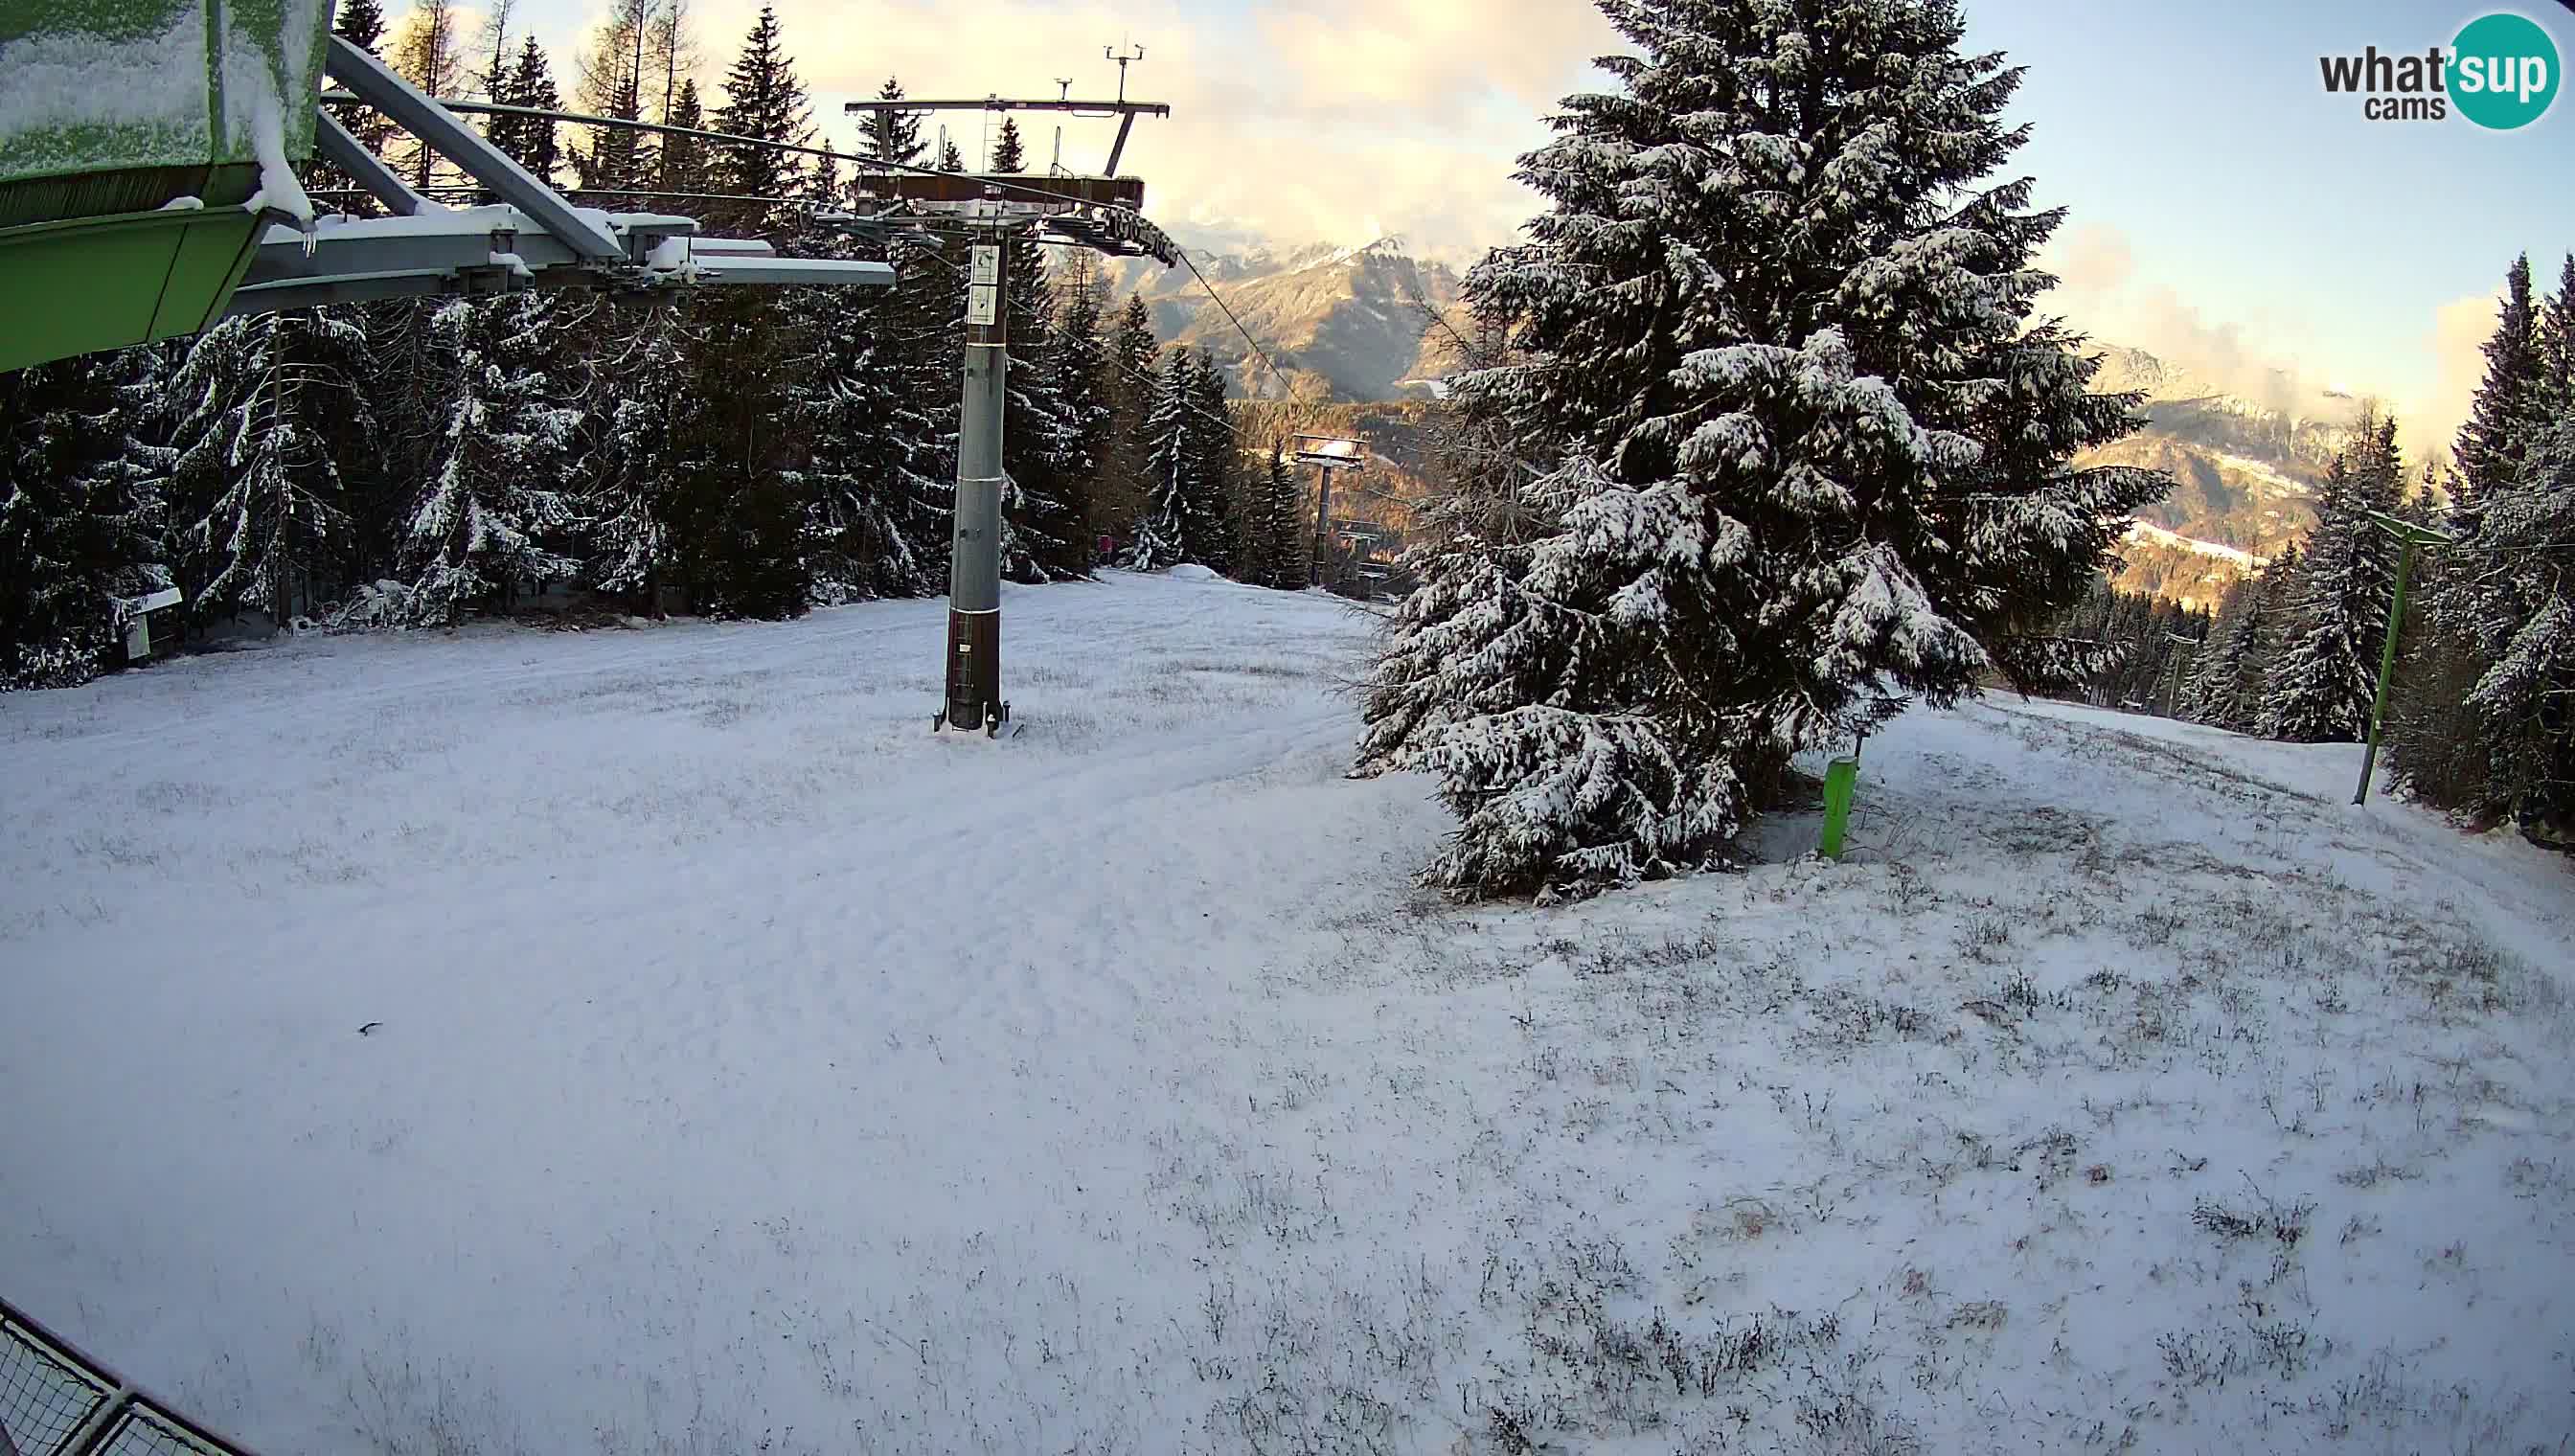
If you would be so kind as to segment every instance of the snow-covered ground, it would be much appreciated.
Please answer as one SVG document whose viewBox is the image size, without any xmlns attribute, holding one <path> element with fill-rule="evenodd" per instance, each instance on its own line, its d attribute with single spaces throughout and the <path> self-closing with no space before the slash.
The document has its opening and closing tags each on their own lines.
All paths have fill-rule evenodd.
<svg viewBox="0 0 2575 1456">
<path fill-rule="evenodd" d="M 1792 858 L 1812 819 L 1766 824 L 1773 863 L 1553 908 L 1444 908 L 1404 884 L 1446 823 L 1417 779 L 1343 780 L 1365 619 L 1324 598 L 1126 576 L 1007 597 L 1005 670 L 1024 736 L 932 736 L 943 603 L 856 606 L 789 625 L 328 640 L 168 664 L 73 692 L 0 698 L 0 1293 L 265 1452 L 1341 1452 L 2554 1451 L 2575 1421 L 2575 1018 L 2567 989 L 2575 894 L 2565 863 L 2513 842 L 2466 839 L 2404 804 L 2348 805 L 2354 749 L 2273 746 L 2150 720 L 2002 703 L 1909 718 L 1867 745 L 1853 856 L 1841 865 Z"/>
</svg>

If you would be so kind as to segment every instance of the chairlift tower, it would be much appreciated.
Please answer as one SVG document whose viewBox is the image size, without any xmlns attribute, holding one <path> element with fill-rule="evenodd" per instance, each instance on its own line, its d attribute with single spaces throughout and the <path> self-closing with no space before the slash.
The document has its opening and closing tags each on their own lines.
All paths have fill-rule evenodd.
<svg viewBox="0 0 2575 1456">
<path fill-rule="evenodd" d="M 944 701 L 933 721 L 934 732 L 950 728 L 997 736 L 1012 718 L 999 673 L 1004 421 L 1007 392 L 1010 253 L 1017 241 L 1085 248 L 1112 256 L 1146 256 L 1172 267 L 1180 261 L 1176 244 L 1142 216 L 1144 182 L 1116 173 L 1136 117 L 1170 115 L 1169 105 L 1128 101 L 1122 91 L 1117 101 L 1071 100 L 1069 82 L 1055 100 L 866 100 L 846 104 L 848 114 L 1044 111 L 1120 119 L 1121 127 L 1102 175 L 941 174 L 916 169 L 861 171 L 851 186 L 859 210 L 839 221 L 852 231 L 885 237 L 900 234 L 963 235 L 968 242 L 966 329 Z"/>
<path fill-rule="evenodd" d="M 1361 442 L 1352 439 L 1299 434 L 1295 456 L 1299 462 L 1316 465 L 1320 479 L 1315 529 L 1309 561 L 1309 586 L 1323 586 L 1323 565 L 1329 549 L 1330 518 L 1329 513 L 1333 472 L 1337 470 L 1364 471 L 1365 450 Z"/>
</svg>

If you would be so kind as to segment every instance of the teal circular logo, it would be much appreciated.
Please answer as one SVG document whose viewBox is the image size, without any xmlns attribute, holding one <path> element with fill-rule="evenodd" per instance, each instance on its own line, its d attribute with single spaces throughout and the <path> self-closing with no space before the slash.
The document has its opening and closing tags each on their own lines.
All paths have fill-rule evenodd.
<svg viewBox="0 0 2575 1456">
<path fill-rule="evenodd" d="M 2448 81 L 2450 96 L 2460 113 L 2478 126 L 2509 131 L 2532 123 L 2548 110 L 2560 86 L 2561 67 L 2558 49 L 2546 29 L 2519 14 L 2497 13 L 2478 18 L 2461 29 L 2454 43 Z"/>
</svg>

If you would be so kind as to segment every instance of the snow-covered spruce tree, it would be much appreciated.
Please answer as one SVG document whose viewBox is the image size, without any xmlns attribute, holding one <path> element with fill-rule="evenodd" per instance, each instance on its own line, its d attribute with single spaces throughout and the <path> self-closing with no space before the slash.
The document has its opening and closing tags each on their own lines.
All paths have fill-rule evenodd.
<svg viewBox="0 0 2575 1456">
<path fill-rule="evenodd" d="M 2429 805 L 2483 812 L 2501 807 L 2487 800 L 2494 779 L 2495 748 L 2466 703 L 2485 667 L 2436 608 L 2444 596 L 2454 590 L 2460 573 L 2474 569 L 2475 559 L 2446 548 L 2418 553 L 2382 736 L 2382 755 L 2393 781 Z M 2428 488 L 2440 482 L 2439 474 L 2426 470 L 2426 494 L 2409 503 L 2405 515 L 2418 524 L 2446 531 L 2456 530 L 2452 514 Z"/>
<path fill-rule="evenodd" d="M 2132 431 L 2131 398 L 2090 395 L 2078 341 L 2031 313 L 2048 280 L 2030 261 L 2062 215 L 2027 211 L 2028 183 L 1992 179 L 2024 138 L 2000 117 L 2021 76 L 1998 56 L 1962 54 L 1959 10 L 1948 0 L 1840 0 L 1742 5 L 1710 0 L 1603 0 L 1602 10 L 1636 50 L 1605 62 L 1620 90 L 1568 99 L 1551 144 L 1523 158 L 1519 177 L 1549 202 L 1524 244 L 1498 251 L 1469 276 L 1469 302 L 1505 320 L 1524 361 L 1467 376 L 1458 385 L 1559 446 L 1562 464 L 1519 491 L 1556 516 L 1546 538 L 1520 548 L 1466 539 L 1441 546 L 1370 679 L 1360 767 L 1426 769 L 1463 822 L 1423 877 L 1461 894 L 1605 884 L 1710 860 L 1782 786 L 1788 754 L 1876 727 L 1913 697 L 1941 705 L 1971 693 L 1986 669 L 2037 687 L 2072 681 L 2094 656 L 2043 631 L 2077 600 L 2136 508 L 2168 487 L 2151 471 L 2071 468 L 2074 453 Z"/>
<path fill-rule="evenodd" d="M 2487 368 L 2454 446 L 2459 484 L 2454 500 L 2459 524 L 2472 532 L 2485 497 L 2517 480 L 2521 461 L 2529 446 L 2543 374 L 2529 264 L 2525 254 L 2509 267 L 2496 331 L 2482 347 Z"/>
<path fill-rule="evenodd" d="M 2248 642 L 2247 630 L 2260 594 L 2258 578 L 2246 578 L 2230 584 L 2221 595 L 2208 637 L 2191 669 L 2181 706 L 2181 715 L 2193 722 L 2231 728 L 2231 689 L 2241 675 Z"/>
<path fill-rule="evenodd" d="M 147 348 L 81 357 L 0 374 L 0 690 L 76 686 L 116 659 L 123 616 L 120 600 L 173 585 L 162 561 L 162 513 L 153 479 L 166 471 L 167 453 L 144 442 L 144 429 L 163 384 L 159 351 Z"/>
<path fill-rule="evenodd" d="M 1200 513 L 1191 457 L 1192 434 L 1187 425 L 1195 388 L 1196 364 L 1192 350 L 1177 346 L 1169 352 L 1143 428 L 1148 450 L 1146 474 L 1151 484 L 1125 556 L 1125 565 L 1135 571 L 1157 571 L 1192 560 L 1192 549 L 1203 544 L 1214 525 Z"/>
<path fill-rule="evenodd" d="M 1014 119 L 1006 115 L 992 153 L 991 169 L 994 173 L 1017 174 L 1026 171 L 1026 155 L 1025 144 Z"/>
<path fill-rule="evenodd" d="M 1086 538 L 1088 509 L 1075 420 L 1058 377 L 1052 288 L 1041 248 L 1033 240 L 1011 243 L 1008 325 L 1009 378 L 1006 385 L 1004 455 L 1006 476 L 1004 570 L 1014 580 L 1028 583 L 1076 579 L 1089 574 L 1092 553 Z"/>
<path fill-rule="evenodd" d="M 367 418 L 371 408 L 356 379 L 368 347 L 362 313 L 329 308 L 242 316 L 223 321 L 191 343 L 168 392 L 178 408 L 171 435 L 174 458 L 166 490 L 176 517 L 181 577 L 196 617 L 252 607 L 283 628 L 341 596 L 356 554 L 339 452 L 354 445 L 351 432 L 333 426 Z"/>
<path fill-rule="evenodd" d="M 1295 591 L 1306 587 L 1309 527 L 1304 494 L 1283 444 L 1274 446 L 1260 478 L 1258 518 L 1256 522 L 1259 583 L 1279 590 Z"/>
<path fill-rule="evenodd" d="M 580 563 L 560 550 L 578 513 L 561 484 L 567 479 L 582 417 L 557 374 L 565 355 L 556 298 L 524 291 L 482 300 L 453 299 L 439 306 L 431 321 L 434 350 L 443 364 L 449 396 L 429 475 L 410 520 L 405 558 L 411 590 L 407 614 L 414 625 L 451 625 L 471 611 L 576 572 Z"/>
<path fill-rule="evenodd" d="M 1105 358 L 1109 422 L 1104 428 L 1108 444 L 1101 459 L 1094 496 L 1094 529 L 1126 538 L 1145 515 L 1152 486 L 1148 426 L 1159 387 L 1157 360 L 1160 350 L 1149 309 L 1140 295 L 1131 294 L 1118 314 Z"/>
<path fill-rule="evenodd" d="M 673 561 L 669 526 L 682 446 L 697 401 L 687 390 L 689 359 L 700 339 L 689 323 L 685 299 L 613 304 L 598 311 L 581 337 L 589 383 L 585 392 L 584 465 L 574 506 L 583 556 L 582 578 L 595 589 L 623 597 L 643 611 L 656 614 Z"/>
<path fill-rule="evenodd" d="M 878 289 L 800 289 L 790 300 L 796 322 L 786 395 L 803 453 L 793 479 L 808 510 L 808 542 L 820 601 L 919 596 L 938 588 L 918 546 L 934 524 L 923 516 L 923 503 L 944 497 L 954 488 L 917 475 L 918 443 L 932 427 L 908 399 Z"/>
<path fill-rule="evenodd" d="M 815 135 L 807 92 L 783 46 L 783 35 L 774 6 L 763 6 L 725 80 L 726 103 L 716 111 L 712 129 L 733 135 L 796 146 L 812 145 Z M 788 202 L 803 191 L 805 167 L 797 155 L 759 146 L 715 145 L 712 171 L 719 190 L 737 200 L 708 205 L 707 217 L 730 228 L 765 234 L 783 226 Z"/>
<path fill-rule="evenodd" d="M 2541 380 L 2534 400 L 2536 424 L 2543 432 L 2569 409 L 2575 407 L 2575 253 L 2569 253 L 2562 262 L 2557 290 L 2548 298 L 2535 326 L 2536 360 Z"/>
<path fill-rule="evenodd" d="M 1181 426 L 1190 395 L 1190 350 L 1174 347 L 1164 359 L 1144 421 L 1144 443 L 1146 447 L 1144 507 L 1130 531 L 1123 564 L 1134 572 L 1158 572 L 1188 560 L 1188 545 L 1182 537 L 1182 523 L 1188 516 L 1188 470 L 1190 466 L 1190 439 Z"/>
<path fill-rule="evenodd" d="M 2365 735 L 2384 637 L 2396 548 L 2393 539 L 2369 519 L 2372 512 L 2393 512 L 2402 494 L 2402 464 L 2396 452 L 2395 422 L 2364 413 L 2351 448 L 2334 460 L 2318 503 L 2318 521 L 2307 542 L 2293 596 L 2292 626 L 2272 667 L 2259 728 L 2263 735 L 2298 742 L 2356 741 Z"/>
<path fill-rule="evenodd" d="M 2575 830 L 2575 565 L 2567 549 L 2575 540 L 2575 401 L 2548 406 L 2552 417 L 2537 422 L 2513 482 L 2482 497 L 2471 542 L 2459 565 L 2488 662 L 2464 703 L 2494 757 L 2488 803 L 2562 839 Z M 2553 379 L 2540 392 L 2544 399 L 2560 395 Z"/>
<path fill-rule="evenodd" d="M 542 181 L 555 182 L 566 161 L 557 124 L 544 118 L 502 115 L 490 120 L 488 135 L 494 146 L 514 159 Z M 561 110 L 561 97 L 547 55 L 533 35 L 524 38 L 519 55 L 497 80 L 493 99 L 500 104 L 543 110 Z"/>
<path fill-rule="evenodd" d="M 791 300 L 753 290 L 719 290 L 692 308 L 692 322 L 702 342 L 688 354 L 684 391 L 692 403 L 679 429 L 667 516 L 674 578 L 684 589 L 693 610 L 711 615 L 779 620 L 799 615 L 811 605 L 805 501 L 789 477 L 803 448 L 789 401 L 794 340 L 786 312 Z"/>
<path fill-rule="evenodd" d="M 2249 578 L 2228 589 L 2193 676 L 2188 714 L 2194 721 L 2250 734 L 2259 729 L 2271 663 L 2290 610 L 2292 585 L 2301 574 L 2296 550 L 2292 547 Z"/>
<path fill-rule="evenodd" d="M 2520 487 L 2526 457 L 2547 413 L 2552 345 L 2543 343 L 2543 312 L 2533 297 L 2527 258 L 2517 258 L 2508 269 L 2495 332 L 2482 347 L 2487 366 L 2456 444 L 2446 528 L 2461 539 L 2461 548 L 2431 553 L 2422 566 L 2422 600 L 2430 631 L 2429 662 L 2413 664 L 2401 698 L 2447 683 L 2458 691 L 2439 708 L 2408 704 L 2398 716 L 2408 724 L 2390 747 L 2390 771 L 2437 802 L 2484 817 L 2501 815 L 2513 802 L 2513 745 L 2494 734 L 2467 701 L 2475 683 L 2500 661 L 2520 619 L 2515 564 L 2482 549 L 2481 529 L 2488 502 Z"/>
<path fill-rule="evenodd" d="M 866 155 L 907 167 L 919 164 L 926 150 L 921 131 L 923 113 L 891 111 L 872 112 L 861 133 L 861 144 Z M 879 101 L 897 101 L 905 99 L 906 91 L 897 78 L 889 77 L 876 95 Z"/>
<path fill-rule="evenodd" d="M 1102 476 L 1112 448 L 1112 431 L 1115 421 L 1108 337 L 1104 333 L 1105 291 L 1090 253 L 1075 252 L 1061 284 L 1062 310 L 1053 320 L 1055 378 L 1070 433 L 1067 462 L 1084 514 L 1074 525 L 1084 563 L 1090 562 L 1101 521 Z"/>
<path fill-rule="evenodd" d="M 1193 384 L 1192 407 L 1185 419 L 1198 512 L 1210 523 L 1203 542 L 1195 551 L 1195 559 L 1228 577 L 1239 576 L 1247 529 L 1239 449 L 1228 403 L 1227 373 L 1211 351 L 1202 350 Z"/>
<path fill-rule="evenodd" d="M 677 135 L 665 135 L 657 159 L 658 186 L 661 191 L 684 197 L 713 190 L 710 176 L 711 162 L 704 141 Z M 679 81 L 668 124 L 689 129 L 705 129 L 703 106 L 694 79 L 684 78 Z M 672 207 L 690 206 L 673 198 Z"/>
<path fill-rule="evenodd" d="M 909 464 L 909 478 L 921 482 L 928 493 L 916 506 L 915 552 L 928 568 L 931 594 L 944 592 L 950 579 L 958 460 L 967 290 L 962 281 L 966 258 L 941 244 L 898 244 L 891 247 L 889 260 L 898 268 L 898 284 L 886 306 L 885 324 L 909 414 L 919 422 L 920 434 L 900 436 Z"/>
</svg>

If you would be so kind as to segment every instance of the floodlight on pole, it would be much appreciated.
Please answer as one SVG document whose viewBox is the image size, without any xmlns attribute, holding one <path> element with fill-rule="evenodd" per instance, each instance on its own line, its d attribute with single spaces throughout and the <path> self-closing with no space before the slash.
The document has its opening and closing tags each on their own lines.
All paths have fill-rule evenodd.
<svg viewBox="0 0 2575 1456">
<path fill-rule="evenodd" d="M 1309 586 L 1323 586 L 1323 565 L 1328 549 L 1332 476 L 1335 470 L 1364 471 L 1365 451 L 1362 442 L 1346 438 L 1298 434 L 1295 455 L 1298 462 L 1316 465 L 1320 478 L 1315 530 L 1309 564 Z"/>
<path fill-rule="evenodd" d="M 2379 512 L 2368 512 L 2370 524 L 2394 536 L 2401 544 L 2372 709 L 2367 727 L 2364 759 L 2354 800 L 2355 806 L 2365 805 L 2374 770 L 2391 683 L 2411 568 L 2418 547 L 2456 544 L 2456 536 Z"/>
</svg>

